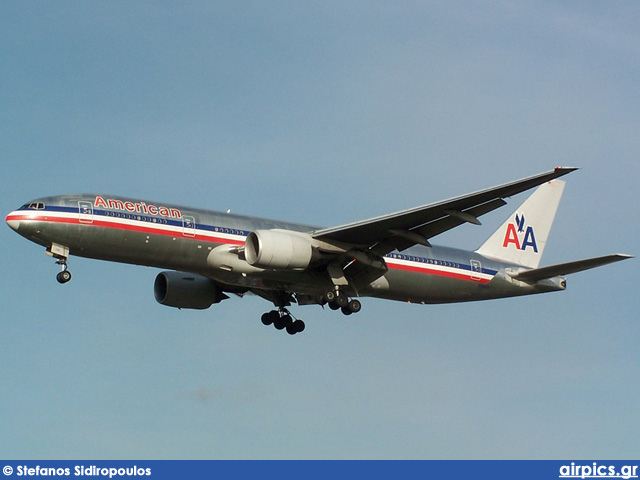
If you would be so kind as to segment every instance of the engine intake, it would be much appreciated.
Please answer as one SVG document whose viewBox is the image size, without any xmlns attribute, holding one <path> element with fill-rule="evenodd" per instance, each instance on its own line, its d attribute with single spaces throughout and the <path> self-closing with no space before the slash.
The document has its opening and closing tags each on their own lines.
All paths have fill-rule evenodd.
<svg viewBox="0 0 640 480">
<path fill-rule="evenodd" d="M 303 235 L 294 232 L 283 230 L 257 230 L 250 233 L 246 239 L 245 248 L 246 261 L 251 265 L 260 268 L 294 270 L 306 269 L 310 264 L 314 256 L 314 252 L 310 240 Z"/>
<path fill-rule="evenodd" d="M 210 307 L 213 303 L 218 303 L 224 299 L 228 298 L 218 286 L 210 278 L 195 274 L 172 271 L 168 271 L 159 273 L 154 282 L 154 293 L 156 301 L 163 305 L 179 308 L 192 309 L 205 309 Z"/>
</svg>

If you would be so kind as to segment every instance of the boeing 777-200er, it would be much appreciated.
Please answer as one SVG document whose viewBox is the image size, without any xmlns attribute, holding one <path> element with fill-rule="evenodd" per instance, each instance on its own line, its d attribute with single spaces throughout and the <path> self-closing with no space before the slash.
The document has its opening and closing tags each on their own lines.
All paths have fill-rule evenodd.
<svg viewBox="0 0 640 480">
<path fill-rule="evenodd" d="M 161 304 L 181 308 L 203 309 L 228 298 L 227 293 L 241 295 L 251 292 L 273 303 L 276 309 L 262 315 L 262 322 L 293 334 L 304 331 L 305 323 L 291 315 L 287 308 L 293 303 L 300 305 L 326 305 L 347 315 L 361 311 L 360 297 L 371 297 L 425 304 L 482 300 L 564 290 L 566 286 L 564 275 L 627 259 L 630 255 L 616 254 L 542 267 L 539 264 L 564 187 L 564 182 L 556 179 L 576 169 L 559 167 L 551 171 L 459 197 L 370 219 L 328 228 L 324 228 L 144 201 L 104 194 L 62 195 L 30 201 L 6 217 L 7 224 L 22 236 L 44 247 L 62 268 L 56 279 L 62 284 L 72 279 L 67 264 L 69 255 L 169 269 L 157 275 L 154 286 L 155 299 Z M 505 205 L 505 199 L 534 187 L 539 187 L 478 250 L 468 251 L 432 245 L 431 238 L 465 223 L 480 225 L 478 217 Z"/>
</svg>

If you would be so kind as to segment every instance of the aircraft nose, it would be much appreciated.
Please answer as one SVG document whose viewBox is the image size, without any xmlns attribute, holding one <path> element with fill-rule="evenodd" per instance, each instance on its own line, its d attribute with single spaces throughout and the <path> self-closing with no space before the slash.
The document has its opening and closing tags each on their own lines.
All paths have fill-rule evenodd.
<svg viewBox="0 0 640 480">
<path fill-rule="evenodd" d="M 12 212 L 7 215 L 7 216 L 5 220 L 9 227 L 13 229 L 14 231 L 18 231 L 18 230 L 20 226 L 20 221 L 17 217 L 17 212 Z"/>
</svg>

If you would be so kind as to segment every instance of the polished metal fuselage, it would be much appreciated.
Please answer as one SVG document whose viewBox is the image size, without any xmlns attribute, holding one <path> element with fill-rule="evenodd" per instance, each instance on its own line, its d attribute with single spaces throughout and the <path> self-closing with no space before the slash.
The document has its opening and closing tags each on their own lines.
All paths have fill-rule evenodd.
<svg viewBox="0 0 640 480">
<path fill-rule="evenodd" d="M 213 279 L 228 291 L 256 290 L 290 292 L 300 295 L 317 296 L 332 288 L 333 283 L 326 271 L 310 269 L 290 271 L 258 269 L 237 258 L 235 266 L 220 268 L 212 259 L 212 252 L 221 247 L 242 247 L 248 234 L 255 230 L 280 229 L 310 233 L 319 227 L 180 206 L 169 205 L 104 194 L 83 194 L 48 197 L 31 201 L 7 216 L 7 223 L 22 236 L 47 248 L 56 245 L 67 247 L 70 255 L 196 273 Z M 392 252 L 384 257 L 388 270 L 382 277 L 355 291 L 346 292 L 352 296 L 370 296 L 415 303 L 441 303 L 480 300 L 531 294 L 564 289 L 564 279 L 559 277 L 532 284 L 513 279 L 508 273 L 521 267 L 492 260 L 471 251 L 435 246 L 430 247 L 416 246 L 401 252 Z"/>
</svg>

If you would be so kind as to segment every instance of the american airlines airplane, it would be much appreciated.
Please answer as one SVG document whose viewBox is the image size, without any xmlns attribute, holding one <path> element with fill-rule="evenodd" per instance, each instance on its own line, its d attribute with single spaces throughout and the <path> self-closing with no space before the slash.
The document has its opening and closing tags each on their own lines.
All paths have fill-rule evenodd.
<svg viewBox="0 0 640 480">
<path fill-rule="evenodd" d="M 549 266 L 538 267 L 564 187 L 564 182 L 556 179 L 576 169 L 559 166 L 551 171 L 459 197 L 357 222 L 326 228 L 204 210 L 103 194 L 60 195 L 30 201 L 6 217 L 7 224 L 22 236 L 44 247 L 62 268 L 56 278 L 62 285 L 71 279 L 68 262 L 69 255 L 169 269 L 158 274 L 154 284 L 155 299 L 161 304 L 179 308 L 205 309 L 228 298 L 227 292 L 241 296 L 251 292 L 273 303 L 276 308 L 262 315 L 262 322 L 292 335 L 305 330 L 305 323 L 290 314 L 289 305 L 326 305 L 347 315 L 361 311 L 361 297 L 373 297 L 422 304 L 472 301 L 565 290 L 565 275 L 626 259 L 631 255 L 615 254 Z M 535 187 L 539 187 L 476 251 L 468 251 L 432 245 L 431 238 L 466 223 L 480 225 L 479 217 L 505 205 L 504 199 Z"/>
</svg>

